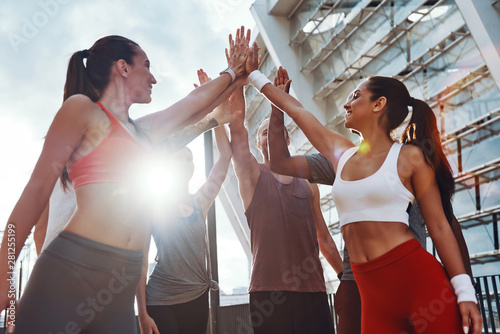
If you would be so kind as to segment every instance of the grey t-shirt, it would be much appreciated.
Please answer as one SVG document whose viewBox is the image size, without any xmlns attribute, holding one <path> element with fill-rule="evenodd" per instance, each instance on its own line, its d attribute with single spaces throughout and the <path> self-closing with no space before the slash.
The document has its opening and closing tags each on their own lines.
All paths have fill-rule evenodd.
<svg viewBox="0 0 500 334">
<path fill-rule="evenodd" d="M 146 287 L 146 305 L 170 305 L 188 302 L 199 297 L 210 287 L 215 287 L 216 283 L 211 281 L 209 267 L 207 262 L 208 252 L 206 227 L 200 205 L 193 195 L 193 213 L 188 217 L 179 217 L 174 214 L 170 214 L 162 219 L 154 222 L 152 234 L 157 248 L 156 264 Z"/>
<path fill-rule="evenodd" d="M 333 185 L 335 178 L 335 172 L 332 163 L 325 157 L 319 153 L 313 154 L 305 155 L 312 176 L 309 182 L 329 185 Z M 422 247 L 426 248 L 426 237 L 425 222 L 416 201 L 409 208 L 409 227 L 414 236 L 422 245 Z M 346 247 L 344 247 L 343 270 L 342 280 L 354 280 L 349 260 L 350 260 L 348 252 Z"/>
</svg>

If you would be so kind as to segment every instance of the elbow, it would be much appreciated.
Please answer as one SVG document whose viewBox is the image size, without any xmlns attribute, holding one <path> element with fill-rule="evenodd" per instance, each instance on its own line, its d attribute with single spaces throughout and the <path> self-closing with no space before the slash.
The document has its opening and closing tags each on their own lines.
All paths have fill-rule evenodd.
<svg viewBox="0 0 500 334">
<path fill-rule="evenodd" d="M 456 240 L 452 230 L 451 229 L 449 225 L 445 224 L 441 224 L 440 226 L 437 226 L 431 229 L 429 229 L 429 233 L 434 244 L 444 244 L 448 242 L 450 240 Z"/>
</svg>

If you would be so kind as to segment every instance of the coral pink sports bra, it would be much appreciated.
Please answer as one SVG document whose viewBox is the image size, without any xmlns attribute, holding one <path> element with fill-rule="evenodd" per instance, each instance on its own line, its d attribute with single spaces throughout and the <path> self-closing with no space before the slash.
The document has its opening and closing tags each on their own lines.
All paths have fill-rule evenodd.
<svg viewBox="0 0 500 334">
<path fill-rule="evenodd" d="M 69 175 L 73 183 L 75 189 L 83 185 L 95 183 L 128 183 L 135 182 L 135 178 L 142 173 L 141 168 L 152 150 L 151 144 L 147 149 L 140 145 L 137 141 L 115 117 L 112 113 L 107 110 L 100 102 L 95 102 L 108 116 L 110 120 L 110 130 L 104 139 L 88 154 L 76 161 L 69 169 Z"/>
</svg>

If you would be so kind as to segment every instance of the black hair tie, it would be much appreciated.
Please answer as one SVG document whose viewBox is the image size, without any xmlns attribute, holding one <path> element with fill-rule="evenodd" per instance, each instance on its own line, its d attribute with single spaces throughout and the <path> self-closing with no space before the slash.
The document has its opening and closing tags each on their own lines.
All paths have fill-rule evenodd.
<svg viewBox="0 0 500 334">
<path fill-rule="evenodd" d="M 90 56 L 90 51 L 86 49 L 82 50 L 82 58 L 88 58 L 89 54 Z"/>
<path fill-rule="evenodd" d="M 416 103 L 416 99 L 415 99 L 412 97 L 410 97 L 408 104 L 409 106 L 414 107 Z"/>
</svg>

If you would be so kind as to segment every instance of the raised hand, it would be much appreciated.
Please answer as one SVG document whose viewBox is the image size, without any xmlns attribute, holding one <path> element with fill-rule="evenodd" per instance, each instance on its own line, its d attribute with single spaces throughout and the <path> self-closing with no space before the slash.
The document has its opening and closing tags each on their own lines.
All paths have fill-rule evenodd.
<svg viewBox="0 0 500 334">
<path fill-rule="evenodd" d="M 243 25 L 237 30 L 234 42 L 231 33 L 229 36 L 229 50 L 225 48 L 226 58 L 228 62 L 228 67 L 231 68 L 237 77 L 245 74 L 245 67 L 249 46 L 250 35 L 251 33 L 250 29 L 247 30 L 247 34 L 245 37 L 245 30 Z"/>
<path fill-rule="evenodd" d="M 203 69 L 198 69 L 197 72 L 198 78 L 200 85 L 202 85 L 212 80 Z M 196 89 L 199 85 L 195 83 L 194 82 L 194 86 Z"/>
<path fill-rule="evenodd" d="M 286 92 L 287 93 L 289 93 L 289 91 L 292 80 L 289 79 L 288 74 L 286 70 L 280 66 L 274 79 L 274 86 Z"/>
<path fill-rule="evenodd" d="M 259 49 L 259 48 L 256 42 L 254 42 L 252 46 L 247 52 L 248 52 L 246 60 L 245 69 L 246 73 L 249 74 L 255 70 L 257 70 L 260 64 L 260 57 L 258 53 Z"/>
<path fill-rule="evenodd" d="M 230 108 L 230 102 L 232 94 L 228 99 L 224 101 L 209 114 L 214 119 L 216 120 L 218 125 L 226 124 L 232 121 L 241 111 L 235 111 Z M 202 85 L 212 80 L 201 68 L 197 73 L 200 85 Z M 194 87 L 199 87 L 195 82 Z"/>
</svg>

